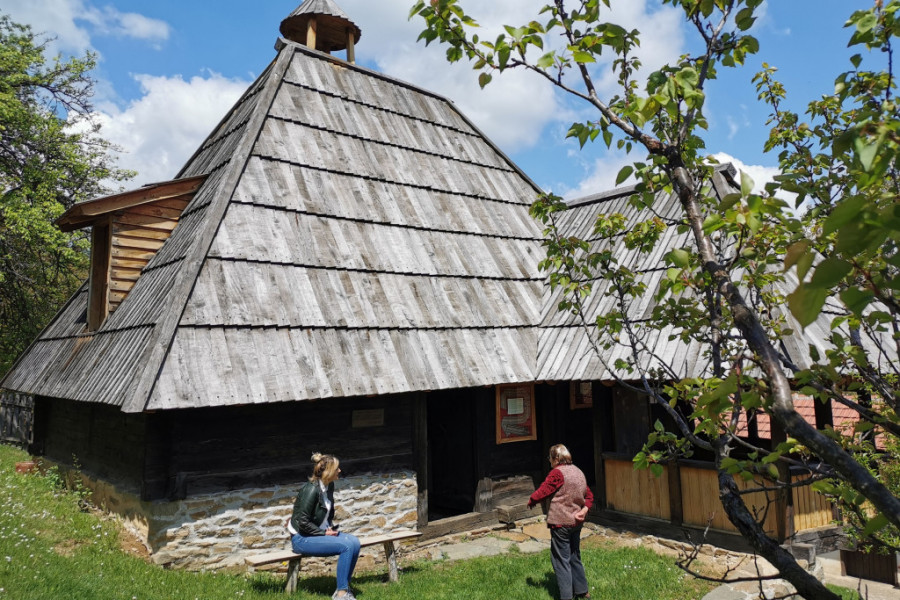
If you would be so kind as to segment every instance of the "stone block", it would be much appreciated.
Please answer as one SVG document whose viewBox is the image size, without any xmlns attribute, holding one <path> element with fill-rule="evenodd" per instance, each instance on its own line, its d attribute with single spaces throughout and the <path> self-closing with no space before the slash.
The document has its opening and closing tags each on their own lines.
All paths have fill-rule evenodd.
<svg viewBox="0 0 900 600">
<path fill-rule="evenodd" d="M 803 543 L 792 543 L 788 549 L 795 558 L 799 560 L 803 560 L 808 564 L 813 564 L 816 560 L 816 550 L 815 545 Z"/>
<path fill-rule="evenodd" d="M 253 547 L 265 541 L 264 537 L 257 535 L 250 536 L 246 536 L 241 539 L 241 543 L 242 543 L 244 547 Z"/>
</svg>

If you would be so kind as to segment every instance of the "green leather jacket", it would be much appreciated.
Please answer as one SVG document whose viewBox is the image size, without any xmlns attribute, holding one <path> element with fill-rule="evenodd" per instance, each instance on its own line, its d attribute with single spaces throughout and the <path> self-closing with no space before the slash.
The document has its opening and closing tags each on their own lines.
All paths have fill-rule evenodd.
<svg viewBox="0 0 900 600">
<path fill-rule="evenodd" d="M 334 515 L 334 483 L 330 483 L 324 495 L 321 491 L 318 482 L 308 482 L 301 487 L 296 498 L 291 519 L 292 527 L 302 536 L 320 536 L 325 535 L 325 531 L 319 528 L 319 524 L 326 518 L 326 498 L 331 502 L 331 509 L 327 516 L 329 526 L 333 521 Z"/>
</svg>

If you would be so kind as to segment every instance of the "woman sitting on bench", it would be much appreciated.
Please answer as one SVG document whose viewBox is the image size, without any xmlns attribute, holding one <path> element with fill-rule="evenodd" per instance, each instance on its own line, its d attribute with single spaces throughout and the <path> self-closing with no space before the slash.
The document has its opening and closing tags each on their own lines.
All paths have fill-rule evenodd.
<svg viewBox="0 0 900 600">
<path fill-rule="evenodd" d="M 334 502 L 334 484 L 341 472 L 338 459 L 333 456 L 316 453 L 312 455 L 313 473 L 308 482 L 299 490 L 288 526 L 291 536 L 292 549 L 295 553 L 311 556 L 338 556 L 337 573 L 337 586 L 332 598 L 344 600 L 356 600 L 350 589 L 349 583 L 360 552 L 360 543 L 357 537 L 346 533 L 339 533 L 333 521 L 335 511 Z"/>
</svg>

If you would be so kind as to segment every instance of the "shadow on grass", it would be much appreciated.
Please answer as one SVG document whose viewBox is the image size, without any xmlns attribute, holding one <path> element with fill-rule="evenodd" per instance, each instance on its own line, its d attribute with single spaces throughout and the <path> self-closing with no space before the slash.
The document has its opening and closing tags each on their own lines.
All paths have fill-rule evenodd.
<svg viewBox="0 0 900 600">
<path fill-rule="evenodd" d="M 525 580 L 529 587 L 537 588 L 545 590 L 550 598 L 556 598 L 557 586 L 555 575 L 551 572 L 545 572 L 542 578 L 528 576 Z"/>
<path fill-rule="evenodd" d="M 269 573 L 260 573 L 254 575 L 250 580 L 250 585 L 254 591 L 264 594 L 276 594 L 283 598 L 287 579 L 285 574 Z M 298 589 L 309 594 L 321 595 L 330 598 L 335 588 L 335 576 L 331 575 L 301 576 L 298 582 Z M 389 583 L 389 576 L 387 572 L 372 571 L 354 575 L 352 579 L 352 584 L 368 585 Z M 403 567 L 400 574 L 401 579 L 404 575 L 423 571 L 421 567 L 412 565 Z"/>
</svg>

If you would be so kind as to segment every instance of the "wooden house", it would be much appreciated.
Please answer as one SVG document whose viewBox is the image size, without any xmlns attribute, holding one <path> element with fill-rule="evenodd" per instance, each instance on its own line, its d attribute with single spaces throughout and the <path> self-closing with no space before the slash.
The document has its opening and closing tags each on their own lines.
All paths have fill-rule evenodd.
<svg viewBox="0 0 900 600">
<path fill-rule="evenodd" d="M 616 360 L 629 358 L 632 348 L 623 344 L 599 353 L 590 349 L 597 336 L 588 335 L 579 317 L 552 309 L 559 301 L 558 292 L 545 303 L 537 379 L 593 382 L 593 434 L 595 495 L 603 508 L 594 515 L 598 521 L 663 533 L 680 539 L 686 530 L 710 527 L 708 539 L 725 546 L 743 547 L 727 536 L 738 533 L 719 503 L 717 474 L 711 457 L 699 450 L 691 459 L 666 464 L 659 478 L 647 470 L 634 470 L 632 458 L 641 450 L 657 420 L 670 431 L 678 431 L 670 417 L 646 396 L 612 383 L 617 379 L 634 380 L 635 374 L 615 368 Z M 562 233 L 589 241 L 591 252 L 600 252 L 621 243 L 620 237 L 607 238 L 594 235 L 597 214 L 622 214 L 627 231 L 655 216 L 667 224 L 652 255 L 622 249 L 616 256 L 621 264 L 635 271 L 649 292 L 631 303 L 626 310 L 627 318 L 637 323 L 649 318 L 656 301 L 655 292 L 668 271 L 662 257 L 672 250 L 695 246 L 689 230 L 678 228 L 684 219 L 678 196 L 658 194 L 651 209 L 636 209 L 634 186 L 628 186 L 572 201 L 556 222 Z M 840 529 L 833 524 L 839 517 L 829 500 L 804 485 L 778 493 L 753 492 L 745 500 L 764 515 L 763 527 L 770 536 L 788 544 L 810 543 L 821 551 L 834 550 L 841 541 Z M 679 378 L 711 376 L 711 364 L 697 341 L 682 339 L 678 322 L 667 328 L 651 332 L 641 340 L 647 350 L 638 353 L 643 369 L 650 370 L 666 365 Z M 782 339 L 783 350 L 799 368 L 810 368 L 808 347 L 813 344 L 824 356 L 830 332 L 830 317 L 825 315 L 805 329 L 785 310 L 786 325 L 794 332 Z M 795 393 L 798 410 L 809 422 L 821 429 L 841 422 L 832 407 Z M 742 434 L 761 448 L 776 444 L 785 438 L 763 413 L 748 424 L 744 419 Z M 588 323 L 593 323 L 596 316 L 618 308 L 616 296 L 608 294 L 608 283 L 595 284 L 582 309 Z M 712 197 L 720 200 L 740 189 L 733 165 L 717 167 L 708 185 Z M 756 489 L 773 484 L 761 480 L 746 482 L 736 479 L 740 489 Z M 793 469 L 781 475 L 795 482 L 810 476 L 803 469 Z"/>
<path fill-rule="evenodd" d="M 58 221 L 63 229 L 92 228 L 91 276 L 2 380 L 4 415 L 25 415 L 34 422 L 16 433 L 34 454 L 61 465 L 77 465 L 95 489 L 95 501 L 126 516 L 144 537 L 158 563 L 208 569 L 240 563 L 244 554 L 284 544 L 283 522 L 299 483 L 306 479 L 313 450 L 339 455 L 344 473 L 337 492 L 345 530 L 372 533 L 403 525 L 418 527 L 428 536 L 512 517 L 547 470 L 547 448 L 557 442 L 567 443 L 601 500 L 597 516 L 630 514 L 647 522 L 705 526 L 714 507 L 696 505 L 692 498 L 714 498 L 706 465 L 673 465 L 662 480 L 631 469 L 630 456 L 639 448 L 655 415 L 647 403 L 618 390 L 587 347 L 580 324 L 557 312 L 537 264 L 543 254 L 541 228 L 527 212 L 540 190 L 447 99 L 352 63 L 360 29 L 330 0 L 308 0 L 283 21 L 276 56 L 173 180 L 77 205 Z M 567 226 L 582 230 L 598 202 L 620 201 L 631 193 L 623 190 L 575 203 Z M 696 361 L 699 353 L 674 347 L 660 349 Z M 723 170 L 716 185 L 730 185 Z M 329 54 L 346 50 L 346 60 Z"/>
</svg>

